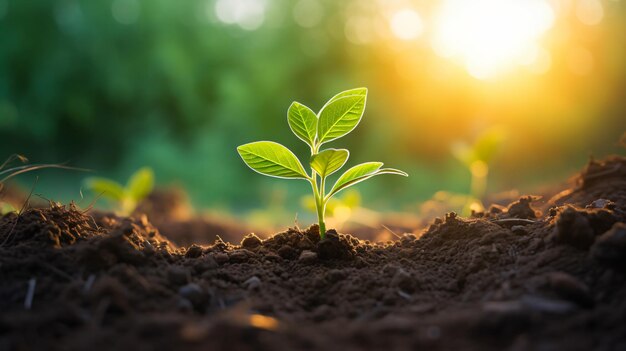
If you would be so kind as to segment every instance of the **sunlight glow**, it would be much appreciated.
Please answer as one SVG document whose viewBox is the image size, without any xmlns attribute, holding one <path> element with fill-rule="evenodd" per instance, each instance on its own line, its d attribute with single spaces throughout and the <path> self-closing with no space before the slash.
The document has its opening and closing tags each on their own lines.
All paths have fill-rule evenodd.
<svg viewBox="0 0 626 351">
<path fill-rule="evenodd" d="M 418 13 L 411 9 L 404 9 L 395 13 L 390 20 L 390 24 L 391 30 L 395 36 L 403 40 L 409 40 L 417 38 L 422 33 L 423 27 L 422 20 Z"/>
<path fill-rule="evenodd" d="M 534 61 L 529 67 L 530 72 L 539 75 L 547 73 L 550 69 L 552 65 L 552 56 L 547 50 L 540 48 L 537 52 Z"/>
<path fill-rule="evenodd" d="M 567 63 L 568 67 L 572 73 L 582 76 L 590 74 L 593 70 L 594 66 L 594 61 L 592 53 L 584 47 L 577 47 L 572 49 L 568 55 L 567 59 Z"/>
<path fill-rule="evenodd" d="M 529 65 L 529 57 L 537 56 L 536 52 L 537 42 L 546 31 L 552 27 L 554 20 L 554 12 L 551 6 L 544 0 L 477 0 L 473 1 L 459 0 L 445 0 L 437 16 L 433 47 L 439 56 L 461 59 L 469 74 L 479 79 L 488 79 L 519 64 Z"/>
</svg>

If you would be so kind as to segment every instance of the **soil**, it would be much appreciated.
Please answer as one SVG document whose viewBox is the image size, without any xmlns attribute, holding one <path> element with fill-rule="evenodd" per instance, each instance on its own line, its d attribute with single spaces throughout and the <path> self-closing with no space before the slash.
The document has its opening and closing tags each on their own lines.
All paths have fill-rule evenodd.
<svg viewBox="0 0 626 351">
<path fill-rule="evenodd" d="M 146 215 L 157 229 L 173 243 L 180 246 L 189 246 L 193 244 L 203 245 L 213 243 L 219 235 L 222 240 L 236 242 L 240 241 L 243 233 L 248 233 L 254 230 L 229 217 L 209 214 L 195 214 L 188 197 L 184 190 L 179 187 L 171 186 L 166 188 L 157 189 L 141 202 L 135 211 L 135 216 Z M 262 230 L 257 234 L 264 235 L 266 231 Z"/>
<path fill-rule="evenodd" d="M 330 230 L 320 242 L 317 225 L 306 229 L 292 228 L 264 240 L 249 234 L 237 245 L 217 239 L 213 245 L 178 246 L 169 241 L 143 215 L 125 219 L 109 214 L 85 214 L 72 205 L 34 209 L 0 218 L 0 350 L 298 350 L 417 350 L 626 350 L 626 159 L 618 156 L 591 162 L 577 177 L 577 183 L 535 209 L 536 197 L 525 196 L 505 207 L 493 206 L 487 211 L 464 219 L 452 213 L 433 220 L 427 229 L 389 242 L 369 242 Z"/>
</svg>

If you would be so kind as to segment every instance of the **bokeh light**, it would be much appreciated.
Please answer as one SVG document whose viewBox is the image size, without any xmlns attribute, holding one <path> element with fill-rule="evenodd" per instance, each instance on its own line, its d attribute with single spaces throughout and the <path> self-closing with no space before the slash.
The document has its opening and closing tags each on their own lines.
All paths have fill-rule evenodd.
<svg viewBox="0 0 626 351">
<path fill-rule="evenodd" d="M 310 28 L 314 27 L 320 23 L 323 17 L 324 13 L 322 5 L 318 0 L 300 0 L 293 6 L 293 17 L 296 22 L 301 26 L 306 28 Z"/>
<path fill-rule="evenodd" d="M 390 23 L 391 30 L 395 36 L 401 39 L 406 40 L 414 39 L 421 35 L 423 28 L 422 19 L 416 11 L 411 9 L 402 9 L 393 14 Z"/>
<path fill-rule="evenodd" d="M 576 0 L 575 11 L 578 18 L 583 24 L 590 25 L 596 25 L 600 23 L 604 15 L 604 11 L 603 6 L 600 0 Z"/>
<path fill-rule="evenodd" d="M 267 0 L 217 0 L 215 7 L 217 18 L 225 24 L 235 24 L 246 30 L 254 30 L 259 28 L 265 21 L 265 13 L 267 4 Z"/>
</svg>

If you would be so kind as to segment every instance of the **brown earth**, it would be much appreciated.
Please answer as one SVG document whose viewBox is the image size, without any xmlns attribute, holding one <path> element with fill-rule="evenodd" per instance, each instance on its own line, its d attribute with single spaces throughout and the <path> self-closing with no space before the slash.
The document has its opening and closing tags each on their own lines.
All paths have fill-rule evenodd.
<svg viewBox="0 0 626 351">
<path fill-rule="evenodd" d="M 332 231 L 320 242 L 316 225 L 304 230 L 293 228 L 264 240 L 248 234 L 238 246 L 218 240 L 211 246 L 176 247 L 144 218 L 121 218 L 110 215 L 86 215 L 71 205 L 29 210 L 20 215 L 10 214 L 0 218 L 0 350 L 294 350 L 298 349 L 317 350 L 626 350 L 626 158 L 614 157 L 592 162 L 582 171 L 575 186 L 562 192 L 539 209 L 533 208 L 534 197 L 523 197 L 506 207 L 496 206 L 471 218 L 461 218 L 452 213 L 437 219 L 419 235 L 406 234 L 399 240 L 375 243 Z"/>
<path fill-rule="evenodd" d="M 239 242 L 244 234 L 253 230 L 233 218 L 223 216 L 194 213 L 188 196 L 182 188 L 174 186 L 164 188 L 158 188 L 139 204 L 135 211 L 135 215 L 139 217 L 143 214 L 147 215 L 151 222 L 159 231 L 163 235 L 167 237 L 170 241 L 178 246 L 189 246 L 193 244 L 204 245 L 213 243 L 219 237 L 226 241 Z"/>
</svg>

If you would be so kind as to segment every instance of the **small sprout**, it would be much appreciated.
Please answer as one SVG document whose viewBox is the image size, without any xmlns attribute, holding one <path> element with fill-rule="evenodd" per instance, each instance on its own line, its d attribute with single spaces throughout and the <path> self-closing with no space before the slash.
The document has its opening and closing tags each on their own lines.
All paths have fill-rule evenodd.
<svg viewBox="0 0 626 351">
<path fill-rule="evenodd" d="M 472 177 L 471 183 L 470 198 L 462 212 L 463 215 L 468 215 L 473 211 L 479 212 L 484 209 L 481 200 L 485 195 L 487 184 L 487 178 L 489 171 L 489 164 L 500 148 L 506 137 L 506 132 L 502 129 L 498 127 L 492 127 L 482 132 L 471 145 L 462 142 L 454 144 L 451 149 L 452 154 L 462 163 L 467 167 Z"/>
<path fill-rule="evenodd" d="M 317 114 L 307 107 L 294 101 L 288 109 L 288 124 L 293 133 L 310 147 L 310 155 L 309 163 L 311 170 L 310 174 L 306 171 L 297 157 L 283 145 L 269 141 L 259 141 L 238 146 L 237 151 L 243 160 L 252 170 L 267 176 L 289 179 L 305 179 L 311 184 L 318 218 L 321 238 L 325 238 L 325 213 L 328 202 L 334 195 L 351 186 L 380 174 L 393 174 L 408 176 L 405 172 L 390 168 L 382 168 L 383 162 L 367 162 L 352 167 L 342 174 L 327 193 L 326 181 L 328 177 L 343 167 L 349 158 L 349 151 L 345 149 L 320 149 L 323 144 L 333 141 L 350 133 L 360 123 L 366 104 L 367 88 L 358 88 L 339 93 L 330 99 Z"/>
<path fill-rule="evenodd" d="M 123 215 L 130 215 L 135 209 L 139 202 L 151 193 L 154 187 L 154 174 L 151 168 L 143 167 L 132 174 L 127 182 L 126 187 L 117 182 L 109 179 L 98 177 L 90 177 L 85 180 L 85 187 L 95 194 L 111 200 L 116 204 L 118 212 Z"/>
</svg>

